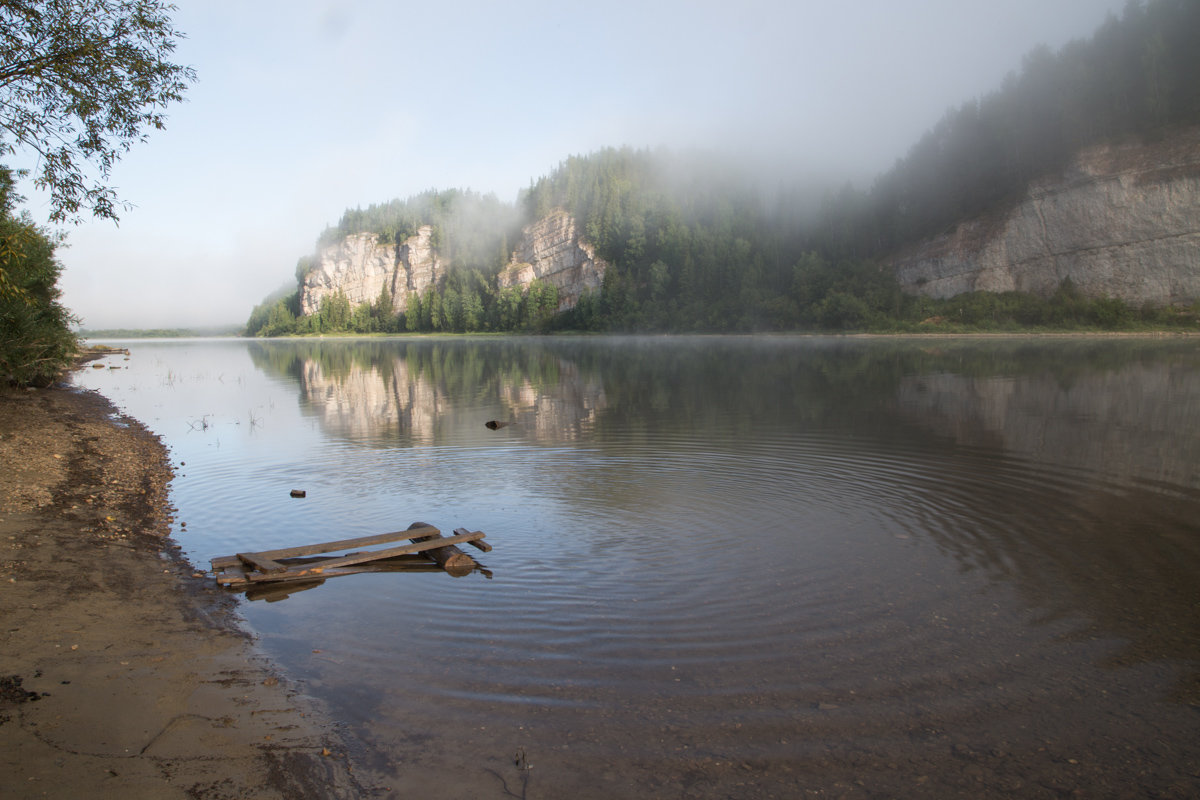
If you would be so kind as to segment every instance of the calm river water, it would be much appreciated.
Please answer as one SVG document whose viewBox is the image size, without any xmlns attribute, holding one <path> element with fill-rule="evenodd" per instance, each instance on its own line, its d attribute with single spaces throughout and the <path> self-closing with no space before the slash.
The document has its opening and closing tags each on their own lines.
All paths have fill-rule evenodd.
<svg viewBox="0 0 1200 800">
<path fill-rule="evenodd" d="M 218 555 L 399 530 L 416 521 L 485 531 L 495 550 L 478 558 L 490 574 L 384 573 L 341 577 L 278 602 L 244 601 L 244 616 L 265 650 L 343 721 L 378 796 L 436 798 L 1001 797 L 1200 797 L 1200 341 L 1193 339 L 853 339 L 680 337 L 126 342 L 133 355 L 78 376 L 165 438 L 175 462 L 176 538 L 196 565 Z"/>
</svg>

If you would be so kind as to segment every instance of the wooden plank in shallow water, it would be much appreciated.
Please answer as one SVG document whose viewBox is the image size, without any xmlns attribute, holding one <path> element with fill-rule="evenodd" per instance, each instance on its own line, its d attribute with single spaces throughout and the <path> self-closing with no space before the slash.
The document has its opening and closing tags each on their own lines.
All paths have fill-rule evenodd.
<svg viewBox="0 0 1200 800">
<path fill-rule="evenodd" d="M 471 540 L 466 543 L 484 552 L 489 552 L 492 550 L 492 546 L 481 539 L 476 540 Z M 466 528 L 458 528 L 454 530 L 455 535 L 460 535 L 470 533 Z"/>
<path fill-rule="evenodd" d="M 281 559 L 328 553 L 358 547 L 362 547 L 421 536 L 429 536 L 439 534 L 440 530 L 432 526 L 425 525 L 426 530 L 415 529 L 308 545 L 263 551 L 247 554 L 277 561 Z"/>
<path fill-rule="evenodd" d="M 268 579 L 253 581 L 248 577 L 252 571 L 248 566 L 232 557 L 213 559 L 213 568 L 217 584 L 234 588 L 263 587 L 300 583 L 320 584 L 327 578 L 370 572 L 442 572 L 442 567 L 421 553 L 372 560 L 353 565 L 323 570 L 319 575 L 303 574 L 303 568 L 320 567 L 332 559 L 320 556 L 287 560 L 283 565 L 294 572 L 273 573 Z"/>
<path fill-rule="evenodd" d="M 238 554 L 234 556 L 215 557 L 209 561 L 213 569 L 229 568 L 239 563 L 253 564 L 255 560 L 275 563 L 285 559 L 340 551 L 356 547 L 362 547 L 421 536 L 433 535 L 441 532 L 433 526 L 422 525 L 429 530 L 423 531 L 416 529 L 300 546 Z"/>
<path fill-rule="evenodd" d="M 239 561 L 254 569 L 264 573 L 272 574 L 285 571 L 288 567 L 276 561 L 266 557 L 261 553 L 239 553 L 235 555 Z"/>
<path fill-rule="evenodd" d="M 447 572 L 456 576 L 461 576 L 467 574 L 475 568 L 476 564 L 473 559 L 460 549 L 438 534 L 413 537 L 413 542 L 438 542 L 441 546 L 427 550 L 424 554 L 433 560 Z M 409 530 L 421 531 L 424 523 L 414 523 Z M 471 533 L 463 529 L 459 529 L 454 532 L 460 537 L 467 536 Z M 473 542 L 473 539 L 463 539 L 467 542 Z"/>
<path fill-rule="evenodd" d="M 271 580 L 283 575 L 294 577 L 311 575 L 315 576 L 320 575 L 326 570 L 399 555 L 422 552 L 456 544 L 477 540 L 486 536 L 481 531 L 447 538 L 439 537 L 374 551 L 369 551 L 328 559 L 321 564 L 308 567 L 291 567 L 283 573 L 251 573 L 246 576 L 252 582 Z M 436 531 L 432 528 L 404 532 L 419 537 L 429 536 L 429 530 Z M 279 551 L 268 551 L 272 556 Z M 330 552 L 317 550 L 313 552 Z"/>
</svg>

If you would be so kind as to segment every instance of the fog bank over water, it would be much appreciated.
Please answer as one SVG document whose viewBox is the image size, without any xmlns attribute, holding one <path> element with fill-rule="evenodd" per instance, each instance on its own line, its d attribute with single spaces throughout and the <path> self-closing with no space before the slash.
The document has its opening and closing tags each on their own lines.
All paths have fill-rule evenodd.
<svg viewBox="0 0 1200 800">
<path fill-rule="evenodd" d="M 244 322 L 254 304 L 290 278 L 297 258 L 309 253 L 318 234 L 346 209 L 413 195 L 429 188 L 470 188 L 509 200 L 564 158 L 609 146 L 728 149 L 774 179 L 815 176 L 818 181 L 865 183 L 896 160 L 950 107 L 992 90 L 1040 43 L 1055 49 L 1090 34 L 1125 0 L 1016 0 L 1005 4 L 927 0 L 918 3 L 700 2 L 608 3 L 601 13 L 591 7 L 535 2 L 496 4 L 467 0 L 419 6 L 363 0 L 355 3 L 182 0 L 174 20 L 187 35 L 176 55 L 200 76 L 185 103 L 169 110 L 168 127 L 128 154 L 113 173 L 119 195 L 134 205 L 118 226 L 91 221 L 70 230 L 70 248 L 63 251 L 65 300 L 89 328 L 196 326 Z M 33 217 L 45 219 L 45 201 L 28 186 Z"/>
</svg>

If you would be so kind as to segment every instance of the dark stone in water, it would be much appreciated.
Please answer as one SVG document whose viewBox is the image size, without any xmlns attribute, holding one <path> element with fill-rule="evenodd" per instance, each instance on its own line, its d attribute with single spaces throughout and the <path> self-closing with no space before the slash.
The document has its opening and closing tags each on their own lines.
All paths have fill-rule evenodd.
<svg viewBox="0 0 1200 800">
<path fill-rule="evenodd" d="M 509 426 L 512 423 L 508 422 L 503 422 L 495 420 L 492 420 L 485 423 L 486 427 L 492 430 L 495 430 Z"/>
</svg>

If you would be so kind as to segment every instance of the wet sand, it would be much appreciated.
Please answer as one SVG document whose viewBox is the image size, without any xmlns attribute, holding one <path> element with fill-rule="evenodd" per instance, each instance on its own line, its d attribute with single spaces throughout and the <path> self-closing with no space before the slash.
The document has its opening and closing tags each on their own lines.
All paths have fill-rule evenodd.
<svg viewBox="0 0 1200 800">
<path fill-rule="evenodd" d="M 7 798 L 350 798 L 372 793 L 357 785 L 342 742 L 314 699 L 301 695 L 257 653 L 250 638 L 238 628 L 233 601 L 183 560 L 169 538 L 170 510 L 167 489 L 173 471 L 163 444 L 137 421 L 119 416 L 108 401 L 96 394 L 60 387 L 38 390 L 0 389 L 0 796 Z"/>
</svg>

